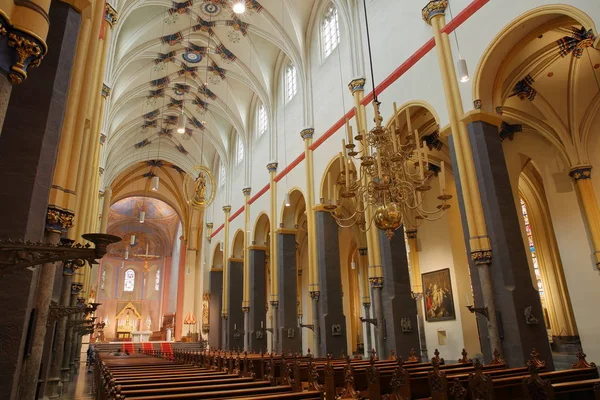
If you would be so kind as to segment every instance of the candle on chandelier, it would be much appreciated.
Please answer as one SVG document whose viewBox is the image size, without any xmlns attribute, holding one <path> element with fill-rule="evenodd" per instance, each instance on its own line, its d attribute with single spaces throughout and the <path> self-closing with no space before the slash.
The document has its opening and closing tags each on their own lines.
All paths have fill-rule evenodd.
<svg viewBox="0 0 600 400">
<path fill-rule="evenodd" d="M 342 151 L 344 158 L 347 156 L 346 149 L 346 140 L 344 139 L 342 139 Z"/>
<path fill-rule="evenodd" d="M 342 172 L 344 168 L 343 163 L 343 158 L 344 160 L 343 154 L 341 151 L 339 154 L 339 163 L 340 173 Z"/>
<path fill-rule="evenodd" d="M 348 125 L 348 130 L 349 144 L 353 144 L 353 129 L 351 125 Z"/>
<path fill-rule="evenodd" d="M 393 104 L 393 105 L 395 120 L 396 121 L 394 121 L 397 126 L 400 127 L 399 112 L 398 114 L 397 105 L 395 101 Z"/>
<path fill-rule="evenodd" d="M 381 182 L 382 177 L 382 173 L 381 158 L 381 149 L 378 149 L 377 154 L 378 177 Z"/>
<path fill-rule="evenodd" d="M 345 164 L 345 175 L 346 187 L 349 188 L 350 172 L 349 167 L 350 161 L 350 160 L 349 158 Z"/>
<path fill-rule="evenodd" d="M 423 140 L 422 145 L 423 151 L 425 155 L 425 168 L 426 166 L 428 170 L 429 168 L 429 149 L 425 140 L 424 142 Z"/>
<path fill-rule="evenodd" d="M 441 161 L 441 165 L 440 178 L 439 177 L 440 183 L 440 189 L 442 193 L 440 194 L 444 194 L 446 188 L 445 171 L 445 165 L 444 161 Z"/>
<path fill-rule="evenodd" d="M 327 175 L 327 186 L 326 188 L 327 202 L 331 204 L 331 172 L 328 172 Z"/>
<path fill-rule="evenodd" d="M 407 126 L 408 131 L 409 135 L 412 130 L 411 118 L 410 115 L 409 108 L 407 108 L 406 110 Z"/>
<path fill-rule="evenodd" d="M 398 152 L 397 151 L 396 134 L 395 135 L 396 127 L 396 122 L 394 121 L 391 126 L 392 133 L 391 134 L 391 139 L 394 153 Z"/>
<path fill-rule="evenodd" d="M 421 150 L 419 144 L 419 134 L 417 129 L 415 129 L 414 134 L 416 146 L 417 157 L 419 169 L 420 178 L 423 182 L 424 178 L 424 172 L 423 167 Z"/>
</svg>

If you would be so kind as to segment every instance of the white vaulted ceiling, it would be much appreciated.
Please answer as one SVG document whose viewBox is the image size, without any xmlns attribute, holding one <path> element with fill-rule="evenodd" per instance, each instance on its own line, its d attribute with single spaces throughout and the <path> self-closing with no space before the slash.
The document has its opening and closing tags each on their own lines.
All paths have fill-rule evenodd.
<svg viewBox="0 0 600 400">
<path fill-rule="evenodd" d="M 218 157 L 227 165 L 231 158 L 230 151 L 239 132 L 247 149 L 252 134 L 256 104 L 263 102 L 272 121 L 278 69 L 284 56 L 296 66 L 300 80 L 306 79 L 306 31 L 315 10 L 328 0 L 248 0 L 246 13 L 239 15 L 233 13 L 231 7 L 233 0 L 201 0 L 173 2 L 162 0 L 126 0 L 119 7 L 119 22 L 113 30 L 112 48 L 107 63 L 107 82 L 112 89 L 104 125 L 108 143 L 104 158 L 109 182 L 132 163 L 160 157 L 189 171 L 193 165 L 203 164 L 212 168 Z M 167 124 L 168 118 L 176 118 L 181 111 L 178 105 L 182 100 L 188 120 L 188 132 L 183 136 L 176 132 L 176 124 Z M 197 62 L 183 59 L 191 47 L 195 47 Z"/>
</svg>

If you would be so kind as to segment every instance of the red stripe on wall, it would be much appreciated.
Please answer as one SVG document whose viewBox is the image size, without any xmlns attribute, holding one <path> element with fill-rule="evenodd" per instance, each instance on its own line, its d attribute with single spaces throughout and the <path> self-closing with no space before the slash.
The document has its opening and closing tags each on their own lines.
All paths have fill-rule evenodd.
<svg viewBox="0 0 600 400">
<path fill-rule="evenodd" d="M 255 202 L 257 200 L 270 189 L 270 184 L 267 184 L 249 200 L 249 204 L 251 204 Z"/>
<path fill-rule="evenodd" d="M 305 153 L 303 153 L 294 160 L 283 170 L 275 177 L 275 181 L 278 182 L 282 179 L 293 169 L 301 162 L 305 159 Z"/>
<path fill-rule="evenodd" d="M 377 93 L 381 93 L 402 76 L 429 52 L 436 46 L 433 37 L 420 48 L 378 85 L 376 89 Z M 474 0 L 443 28 L 442 32 L 449 34 L 455 30 L 491 0 Z M 313 143 L 310 148 L 313 152 L 345 124 L 346 119 L 351 119 L 356 114 L 353 108 Z M 284 177 L 306 157 L 303 152 L 275 178 L 276 182 L 280 181 Z M 269 185 L 267 185 L 250 200 L 250 204 L 254 202 L 269 190 Z M 373 91 L 363 98 L 361 104 L 366 105 L 373 100 Z M 223 229 L 224 225 L 221 225 L 218 229 L 214 231 L 211 237 L 215 236 Z M 229 219 L 230 222 L 243 211 L 243 207 Z"/>
<path fill-rule="evenodd" d="M 236 212 L 230 216 L 229 221 L 230 222 L 232 221 L 243 212 L 244 208 L 244 206 L 241 206 Z"/>
</svg>

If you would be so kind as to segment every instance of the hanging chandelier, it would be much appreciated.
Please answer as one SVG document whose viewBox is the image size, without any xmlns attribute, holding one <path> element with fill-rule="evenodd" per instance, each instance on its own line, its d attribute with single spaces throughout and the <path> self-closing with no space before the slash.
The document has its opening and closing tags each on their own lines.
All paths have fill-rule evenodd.
<svg viewBox="0 0 600 400">
<path fill-rule="evenodd" d="M 394 231 L 402 226 L 417 227 L 422 221 L 439 219 L 450 206 L 447 201 L 453 197 L 445 191 L 445 167 L 442 160 L 439 167 L 429 162 L 429 150 L 426 142 L 421 142 L 418 130 L 412 130 L 409 108 L 406 109 L 407 127 L 408 134 L 403 138 L 399 114 L 394 103 L 394 117 L 388 126 L 382 126 L 383 119 L 380 112 L 380 104 L 373 84 L 374 98 L 373 102 L 375 126 L 368 132 L 363 131 L 353 138 L 352 127 L 346 124 L 347 139 L 342 139 L 342 151 L 339 155 L 340 163 L 340 172 L 336 180 L 332 182 L 328 176 L 328 187 L 333 184 L 333 197 L 329 197 L 325 207 L 342 227 L 358 226 L 363 231 L 368 230 L 373 224 L 390 238 L 394 235 Z M 426 204 L 432 188 L 430 180 L 434 175 L 438 175 L 440 191 L 437 197 L 438 204 L 429 210 Z M 366 3 L 364 2 L 366 26 L 372 81 L 374 82 Z M 365 110 L 356 110 L 357 120 L 359 114 Z M 358 171 L 353 167 L 356 160 Z"/>
</svg>

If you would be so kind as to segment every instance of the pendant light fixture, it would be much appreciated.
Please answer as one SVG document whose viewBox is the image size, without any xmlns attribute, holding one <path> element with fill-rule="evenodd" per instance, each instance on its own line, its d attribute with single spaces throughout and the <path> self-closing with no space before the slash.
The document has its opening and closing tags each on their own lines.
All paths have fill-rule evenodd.
<svg viewBox="0 0 600 400">
<path fill-rule="evenodd" d="M 288 193 L 286 193 L 284 199 L 285 208 L 286 207 L 290 207 L 291 205 L 290 194 Z"/>
<path fill-rule="evenodd" d="M 152 186 L 151 190 L 156 192 L 157 191 L 159 190 L 159 183 L 160 181 L 159 176 L 154 176 L 152 179 Z"/>
<path fill-rule="evenodd" d="M 127 248 L 124 253 L 124 259 L 127 260 L 128 260 L 129 256 L 129 248 Z"/>
<path fill-rule="evenodd" d="M 246 7 L 245 0 L 236 0 L 233 5 L 232 8 L 233 12 L 237 14 L 242 14 L 246 11 Z"/>
<path fill-rule="evenodd" d="M 145 221 L 145 211 L 140 211 L 139 216 L 139 221 L 142 225 Z"/>
<path fill-rule="evenodd" d="M 470 78 L 467 64 L 466 60 L 462 57 L 460 53 L 460 49 L 456 29 L 454 29 L 454 33 L 459 59 L 457 63 L 457 70 L 458 78 L 460 82 L 464 83 L 468 82 Z M 448 7 L 451 19 L 453 19 L 450 2 L 448 2 Z"/>
<path fill-rule="evenodd" d="M 351 263 L 351 269 L 354 270 L 356 269 L 356 264 L 354 260 L 352 260 Z"/>
<path fill-rule="evenodd" d="M 132 234 L 130 240 L 130 245 L 134 246 L 133 245 L 135 244 L 136 238 L 135 234 Z"/>
</svg>

